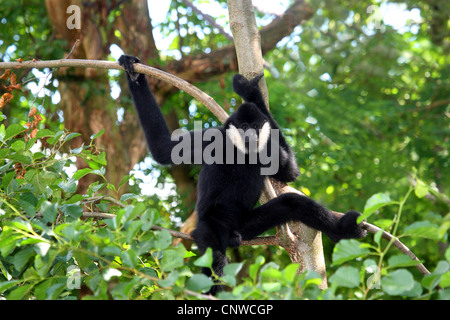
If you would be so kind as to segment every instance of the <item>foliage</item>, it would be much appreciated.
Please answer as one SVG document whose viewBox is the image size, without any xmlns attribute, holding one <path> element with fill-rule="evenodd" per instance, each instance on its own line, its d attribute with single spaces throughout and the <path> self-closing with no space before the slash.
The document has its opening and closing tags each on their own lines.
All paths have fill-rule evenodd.
<svg viewBox="0 0 450 320">
<path fill-rule="evenodd" d="M 155 206 L 149 206 L 145 199 L 133 194 L 124 194 L 119 201 L 101 194 L 105 188 L 115 190 L 120 188 L 107 183 L 94 182 L 86 195 L 76 194 L 76 181 L 88 173 L 103 176 L 105 163 L 104 153 L 96 148 L 94 142 L 63 155 L 60 151 L 62 146 L 78 135 L 67 131 L 53 132 L 47 129 L 39 129 L 33 139 L 29 129 L 19 124 L 7 126 L 1 124 L 0 129 L 0 187 L 0 294 L 7 299 L 149 299 L 199 298 L 213 285 L 213 281 L 199 272 L 201 267 L 211 267 L 212 259 L 210 249 L 200 258 L 180 245 L 173 247 L 171 234 L 166 230 L 151 230 L 155 224 L 167 224 L 167 219 Z M 219 294 L 218 298 L 231 299 L 342 299 L 346 296 L 361 299 L 397 297 L 408 298 L 434 298 L 447 299 L 450 292 L 450 248 L 446 254 L 447 260 L 440 261 L 434 271 L 423 279 L 412 270 L 415 262 L 402 255 L 391 256 L 386 263 L 385 256 L 391 244 L 382 244 L 378 233 L 371 244 L 349 239 L 338 243 L 333 252 L 333 265 L 339 267 L 329 278 L 330 288 L 322 292 L 318 287 L 322 279 L 313 272 L 297 274 L 298 264 L 292 264 L 282 267 L 274 262 L 267 262 L 262 255 L 248 262 L 248 274 L 239 279 L 238 275 L 245 265 L 241 262 L 227 265 L 221 278 L 216 280 L 233 289 Z M 437 241 L 443 239 L 450 224 L 448 220 L 438 226 L 427 221 L 412 223 L 399 236 L 421 237 Z M 399 207 L 396 220 L 392 221 L 394 231 L 398 227 L 404 204 L 413 191 L 411 187 L 406 196 L 398 202 L 383 194 L 374 195 L 367 201 L 365 213 L 367 218 L 385 205 L 395 205 Z M 80 157 L 88 162 L 89 168 L 81 169 L 70 175 L 65 172 L 73 163 L 73 157 Z M 88 218 L 87 214 L 107 212 L 115 215 L 103 220 Z M 423 188 L 429 187 L 419 182 L 414 190 L 416 195 L 424 196 Z M 39 143 L 47 148 L 35 148 Z M 92 136 L 93 141 L 103 133 Z M 367 272 L 375 274 L 367 277 Z"/>
</svg>

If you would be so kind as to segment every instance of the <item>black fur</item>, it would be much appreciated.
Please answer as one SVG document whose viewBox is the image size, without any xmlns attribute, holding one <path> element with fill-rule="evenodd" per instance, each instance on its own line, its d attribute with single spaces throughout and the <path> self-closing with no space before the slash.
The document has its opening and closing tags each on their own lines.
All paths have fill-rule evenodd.
<svg viewBox="0 0 450 320">
<path fill-rule="evenodd" d="M 197 203 L 198 223 L 192 235 L 199 249 L 203 252 L 210 246 L 213 250 L 213 272 L 219 276 L 223 275 L 223 267 L 227 264 L 226 248 L 239 246 L 242 240 L 249 240 L 274 227 L 290 221 L 300 221 L 326 234 L 335 242 L 347 238 L 359 238 L 365 236 L 365 232 L 355 222 L 360 213 L 351 211 L 339 219 L 325 208 L 310 198 L 292 193 L 284 194 L 255 209 L 262 190 L 265 177 L 260 174 L 263 163 L 249 164 L 247 160 L 244 164 L 203 164 L 198 181 L 198 199 Z M 145 76 L 134 72 L 133 65 L 140 59 L 124 55 L 118 61 L 126 69 L 129 87 L 151 154 L 156 161 L 164 165 L 173 164 L 170 153 L 178 141 L 171 141 L 170 133 L 157 104 L 149 88 Z M 233 77 L 233 89 L 246 101 L 226 122 L 223 126 L 215 128 L 222 133 L 224 146 L 227 140 L 226 131 L 232 125 L 239 129 L 246 129 L 247 126 L 259 129 L 268 121 L 272 129 L 280 129 L 266 106 L 258 86 L 258 82 L 262 76 L 257 77 L 250 81 L 240 75 Z M 293 152 L 280 132 L 279 140 L 280 166 L 278 172 L 272 176 L 282 182 L 294 181 L 300 175 Z M 211 142 L 206 141 L 199 146 L 191 145 L 193 153 L 197 147 L 203 151 Z M 188 133 L 192 137 L 196 134 L 204 134 L 209 128 L 199 133 L 192 131 Z M 220 286 L 215 286 L 210 290 L 213 294 L 220 290 Z M 237 156 L 238 150 L 234 147 L 233 154 Z M 210 276 L 210 270 L 203 270 Z M 272 148 L 269 143 L 266 148 Z"/>
</svg>

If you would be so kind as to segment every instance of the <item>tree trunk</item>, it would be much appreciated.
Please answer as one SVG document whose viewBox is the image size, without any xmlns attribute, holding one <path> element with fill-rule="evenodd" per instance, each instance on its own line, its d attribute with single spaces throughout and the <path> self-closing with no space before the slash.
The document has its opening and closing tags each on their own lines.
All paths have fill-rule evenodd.
<svg viewBox="0 0 450 320">
<path fill-rule="evenodd" d="M 228 5 L 231 29 L 233 33 L 240 73 L 249 78 L 253 77 L 263 72 L 263 61 L 261 49 L 261 38 L 258 30 L 251 0 L 228 0 Z M 321 233 L 299 222 L 287 224 L 279 227 L 277 233 L 281 244 L 288 252 L 292 262 L 300 264 L 299 272 L 306 270 L 313 270 L 322 276 L 322 287 L 327 287 L 326 272 L 321 236 Z M 288 192 L 302 193 L 282 183 L 272 180 L 275 191 L 277 195 Z M 260 85 L 268 107 L 268 91 L 265 82 L 261 81 Z M 267 202 L 269 199 L 262 197 L 262 202 Z"/>
</svg>

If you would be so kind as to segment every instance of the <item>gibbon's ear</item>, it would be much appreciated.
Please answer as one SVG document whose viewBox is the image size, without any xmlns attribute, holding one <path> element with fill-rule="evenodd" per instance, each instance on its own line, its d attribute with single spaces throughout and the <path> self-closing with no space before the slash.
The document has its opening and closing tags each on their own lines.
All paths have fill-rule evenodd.
<svg viewBox="0 0 450 320">
<path fill-rule="evenodd" d="M 270 138 L 271 128 L 269 122 L 265 122 L 263 126 L 260 130 L 258 140 L 258 152 L 260 152 L 264 149 L 268 142 L 269 136 Z"/>
<path fill-rule="evenodd" d="M 256 100 L 255 95 L 261 95 L 258 83 L 264 75 L 264 72 L 256 77 L 250 80 L 246 79 L 245 77 L 239 74 L 234 75 L 232 83 L 234 91 L 246 101 L 248 102 L 252 102 Z"/>
<path fill-rule="evenodd" d="M 228 129 L 226 129 L 226 134 L 233 144 L 238 150 L 244 154 L 248 153 L 247 152 L 243 139 L 239 131 L 234 125 L 230 124 Z"/>
</svg>

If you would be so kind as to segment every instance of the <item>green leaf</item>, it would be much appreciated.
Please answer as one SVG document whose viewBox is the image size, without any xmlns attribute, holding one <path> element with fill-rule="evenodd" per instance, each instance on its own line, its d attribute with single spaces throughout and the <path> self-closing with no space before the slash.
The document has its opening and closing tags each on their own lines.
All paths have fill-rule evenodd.
<svg viewBox="0 0 450 320">
<path fill-rule="evenodd" d="M 210 278 L 203 274 L 194 274 L 193 276 L 188 279 L 186 283 L 186 287 L 190 290 L 197 292 L 200 292 L 209 290 L 214 284 L 214 283 Z"/>
<path fill-rule="evenodd" d="M 85 169 L 81 169 L 74 173 L 73 177 L 71 177 L 75 180 L 78 180 L 85 176 L 93 171 L 91 168 L 83 168 Z"/>
<path fill-rule="evenodd" d="M 36 136 L 36 138 L 41 139 L 39 138 L 50 137 L 54 137 L 55 135 L 56 134 L 52 131 L 48 129 L 43 129 L 39 130 Z"/>
<path fill-rule="evenodd" d="M 184 257 L 185 251 L 186 251 L 184 247 L 180 245 L 180 246 L 172 248 L 167 249 L 164 251 L 164 255 L 162 259 L 161 260 L 161 269 L 166 272 L 171 271 L 184 265 Z"/>
<path fill-rule="evenodd" d="M 330 283 L 331 283 L 340 287 L 353 288 L 358 287 L 360 283 L 359 272 L 359 270 L 353 267 L 349 266 L 341 266 L 329 279 Z"/>
<path fill-rule="evenodd" d="M 341 240 L 335 247 L 332 254 L 333 264 L 335 266 L 339 265 L 347 261 L 353 260 L 360 257 L 363 257 L 370 253 L 369 249 L 363 244 L 354 239 L 350 239 L 348 240 Z"/>
<path fill-rule="evenodd" d="M 9 173 L 2 177 L 2 186 L 1 184 L 2 189 L 6 190 L 13 179 L 15 175 L 15 172 L 9 172 Z"/>
<path fill-rule="evenodd" d="M 378 244 L 379 246 L 380 244 L 383 233 L 383 230 L 379 230 L 379 232 L 378 230 L 374 236 L 374 242 Z"/>
<path fill-rule="evenodd" d="M 281 285 L 282 286 L 280 282 L 263 282 L 262 285 L 263 289 L 268 292 L 277 292 L 281 289 Z"/>
<path fill-rule="evenodd" d="M 264 278 L 266 280 L 270 279 L 271 280 L 282 280 L 282 273 L 279 269 L 279 266 L 277 265 L 273 262 L 269 262 L 261 268 L 260 274 L 262 278 Z"/>
<path fill-rule="evenodd" d="M 71 194 L 76 192 L 77 187 L 76 180 L 72 178 L 68 179 L 70 180 L 65 181 L 61 181 L 57 186 L 61 188 L 64 192 Z"/>
<path fill-rule="evenodd" d="M 102 129 L 102 130 L 95 134 L 91 135 L 90 139 L 92 140 L 97 138 L 101 136 L 105 133 L 105 129 Z"/>
<path fill-rule="evenodd" d="M 417 221 L 408 226 L 404 229 L 403 235 L 419 237 L 436 240 L 440 240 L 439 226 L 428 221 Z"/>
<path fill-rule="evenodd" d="M 362 221 L 366 219 L 379 209 L 383 207 L 391 204 L 395 204 L 397 202 L 392 201 L 388 194 L 382 193 L 378 193 L 373 195 L 367 200 L 367 201 L 365 205 L 364 210 L 361 216 L 357 218 L 357 223 L 361 223 Z"/>
<path fill-rule="evenodd" d="M 107 164 L 106 158 L 106 154 L 107 153 L 103 152 L 98 155 L 91 154 L 89 155 L 89 159 L 94 161 L 102 165 L 106 166 Z"/>
<path fill-rule="evenodd" d="M 55 221 L 57 213 L 57 205 L 52 203 L 48 201 L 44 201 L 41 206 L 41 212 L 43 219 L 47 222 L 53 223 Z"/>
<path fill-rule="evenodd" d="M 6 290 L 20 283 L 19 282 L 18 280 L 14 280 L 10 281 L 0 282 L 0 293 L 1 293 Z"/>
<path fill-rule="evenodd" d="M 382 277 L 381 284 L 383 291 L 390 295 L 402 295 L 404 292 L 412 289 L 414 285 L 414 281 L 413 277 L 409 271 L 402 269 L 400 269 L 390 273 L 386 276 Z"/>
<path fill-rule="evenodd" d="M 39 176 L 43 183 L 49 186 L 53 185 L 56 180 L 58 179 L 58 175 L 56 173 L 48 171 L 42 171 Z"/>
<path fill-rule="evenodd" d="M 235 277 L 239 273 L 242 268 L 244 264 L 242 263 L 230 263 L 225 266 L 223 271 L 225 275 L 229 275 Z"/>
<path fill-rule="evenodd" d="M 57 279 L 55 284 L 52 284 L 46 291 L 48 298 L 48 300 L 56 300 L 59 296 L 66 288 L 66 281 L 63 277 L 62 279 Z"/>
<path fill-rule="evenodd" d="M 213 260 L 212 251 L 212 249 L 208 247 L 204 254 L 196 260 L 194 261 L 194 265 L 197 266 L 202 267 L 211 268 Z"/>
<path fill-rule="evenodd" d="M 124 265 L 133 268 L 137 267 L 136 266 L 139 262 L 138 258 L 134 250 L 130 249 L 128 249 L 121 254 L 122 261 Z"/>
<path fill-rule="evenodd" d="M 9 154 L 11 150 L 8 148 L 3 148 L 1 149 L 0 150 L 0 159 L 6 159 Z"/>
<path fill-rule="evenodd" d="M 79 133 L 72 133 L 68 134 L 64 139 L 64 142 L 66 142 L 79 136 L 81 136 L 81 134 Z"/>
<path fill-rule="evenodd" d="M 25 149 L 25 151 L 27 151 L 32 147 L 34 146 L 37 140 L 36 138 L 31 138 L 27 143 Z"/>
<path fill-rule="evenodd" d="M 36 299 L 40 300 L 44 300 L 47 299 L 47 289 L 51 286 L 54 281 L 54 279 L 49 279 L 42 282 L 34 288 L 34 293 L 36 297 Z"/>
<path fill-rule="evenodd" d="M 161 287 L 166 288 L 171 286 L 177 281 L 179 276 L 179 272 L 176 270 L 174 271 L 172 271 L 165 279 L 161 280 L 158 281 L 158 283 Z"/>
<path fill-rule="evenodd" d="M 450 287 L 450 271 L 448 271 L 442 275 L 441 278 L 441 279 L 439 284 L 441 288 L 445 288 Z"/>
<path fill-rule="evenodd" d="M 430 290 L 438 285 L 441 278 L 445 273 L 449 271 L 450 267 L 450 265 L 447 261 L 441 260 L 436 267 L 434 271 L 424 277 L 421 282 L 423 286 L 430 289 Z"/>
<path fill-rule="evenodd" d="M 8 225 L 15 228 L 31 233 L 33 230 L 32 226 L 31 226 L 30 222 L 26 221 L 14 220 L 16 221 L 12 221 L 8 222 Z"/>
<path fill-rule="evenodd" d="M 297 273 L 299 266 L 299 264 L 297 263 L 292 263 L 294 264 L 289 264 L 283 271 L 283 275 L 285 280 L 290 283 L 291 282 L 293 282 Z"/>
<path fill-rule="evenodd" d="M 1 124 L 0 129 L 0 141 L 3 141 L 6 135 L 6 131 L 5 126 L 4 124 Z"/>
<path fill-rule="evenodd" d="M 83 209 L 80 205 L 76 204 L 67 204 L 65 205 L 61 205 L 59 208 L 64 214 L 73 219 L 77 219 L 81 217 L 83 213 Z"/>
<path fill-rule="evenodd" d="M 253 264 L 250 265 L 249 270 L 249 274 L 250 278 L 254 281 L 256 281 L 256 277 L 258 273 L 260 267 L 264 264 L 265 260 L 264 257 L 260 256 L 258 256 Z"/>
<path fill-rule="evenodd" d="M 132 193 L 126 193 L 121 196 L 120 201 L 126 201 L 130 199 L 137 198 L 139 197 L 139 195 Z"/>
<path fill-rule="evenodd" d="M 423 198 L 428 192 L 428 187 L 422 180 L 418 179 L 417 178 L 417 183 L 414 189 L 415 195 L 419 198 Z"/>
<path fill-rule="evenodd" d="M 0 250 L 3 257 L 5 257 L 9 255 L 15 248 L 15 247 L 19 245 L 18 240 L 23 238 L 26 236 L 24 235 L 15 233 L 12 229 L 8 227 L 4 227 L 2 233 L 0 233 Z"/>
<path fill-rule="evenodd" d="M 56 144 L 59 140 L 64 134 L 64 131 L 59 131 L 52 136 L 52 137 L 47 140 L 48 143 L 52 145 Z"/>
<path fill-rule="evenodd" d="M 19 140 L 15 141 L 15 142 L 11 144 L 11 149 L 17 152 L 19 151 L 23 151 L 25 147 L 25 142 L 21 140 Z"/>
<path fill-rule="evenodd" d="M 31 164 L 31 160 L 29 157 L 22 154 L 12 153 L 7 156 L 8 159 L 12 160 L 16 163 L 29 164 Z"/>
<path fill-rule="evenodd" d="M 89 267 L 93 262 L 89 255 L 83 252 L 75 251 L 74 250 L 73 255 L 76 260 L 78 265 L 81 269 L 85 269 Z"/>
<path fill-rule="evenodd" d="M 10 300 L 21 300 L 25 298 L 28 292 L 30 292 L 33 287 L 33 284 L 29 284 L 17 288 L 12 291 L 7 295 L 7 299 Z"/>
<path fill-rule="evenodd" d="M 388 260 L 388 264 L 390 268 L 405 267 L 414 266 L 420 263 L 419 261 L 415 260 L 413 260 L 408 256 L 404 254 L 398 254 L 400 255 L 391 256 Z"/>
<path fill-rule="evenodd" d="M 30 259 L 32 257 L 36 255 L 36 254 L 32 247 L 28 247 L 20 251 L 14 255 L 13 262 L 14 266 L 16 270 L 21 271 Z"/>
<path fill-rule="evenodd" d="M 3 141 L 6 141 L 16 136 L 24 131 L 25 129 L 22 125 L 18 124 L 11 124 L 6 128 L 5 135 Z"/>
<path fill-rule="evenodd" d="M 142 224 L 141 230 L 144 232 L 148 231 L 157 221 L 159 218 L 159 211 L 154 208 L 148 208 L 150 209 L 146 209 L 144 213 L 141 217 L 141 221 L 143 221 L 143 226 Z"/>
</svg>

